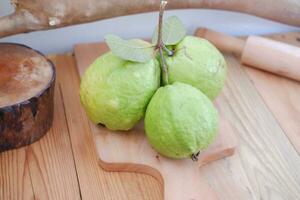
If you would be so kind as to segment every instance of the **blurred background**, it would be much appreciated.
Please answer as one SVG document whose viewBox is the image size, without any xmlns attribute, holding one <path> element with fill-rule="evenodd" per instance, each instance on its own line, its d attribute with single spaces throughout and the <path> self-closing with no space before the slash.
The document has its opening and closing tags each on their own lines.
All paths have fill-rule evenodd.
<svg viewBox="0 0 300 200">
<path fill-rule="evenodd" d="M 140 14 L 120 17 L 79 25 L 52 30 L 20 34 L 0 39 L 0 42 L 13 42 L 25 44 L 46 54 L 57 53 L 71 52 L 74 44 L 79 43 L 99 41 L 103 40 L 105 34 L 111 33 L 116 34 L 124 38 L 148 38 L 152 36 L 152 32 L 157 23 L 157 12 L 152 12 L 150 13 Z M 205 27 L 233 35 L 241 35 L 278 33 L 292 31 L 300 31 L 300 29 L 295 27 L 285 25 L 245 14 L 236 13 L 232 12 L 202 9 L 191 9 L 187 10 L 181 10 L 167 11 L 166 16 L 176 15 L 183 21 L 187 28 L 189 34 L 193 34 L 196 28 L 201 26 Z M 0 16 L 8 15 L 14 11 L 14 7 L 10 5 L 10 0 L 0 0 Z"/>
</svg>

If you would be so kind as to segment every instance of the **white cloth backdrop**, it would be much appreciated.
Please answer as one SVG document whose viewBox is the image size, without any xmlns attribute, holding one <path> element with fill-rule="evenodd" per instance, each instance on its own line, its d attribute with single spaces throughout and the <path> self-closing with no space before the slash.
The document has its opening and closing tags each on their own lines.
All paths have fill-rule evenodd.
<svg viewBox="0 0 300 200">
<path fill-rule="evenodd" d="M 59 53 L 71 51 L 74 44 L 77 43 L 99 41 L 103 40 L 104 35 L 110 33 L 116 34 L 124 38 L 147 38 L 151 37 L 153 29 L 157 22 L 157 13 L 148 13 L 114 18 L 86 24 L 79 25 L 53 30 L 33 32 L 34 33 L 21 34 L 0 39 L 0 42 L 13 42 L 25 44 L 46 54 L 53 53 Z M 208 10 L 200 10 L 193 9 L 189 10 L 184 10 L 168 11 L 166 16 L 177 15 L 183 21 L 187 28 L 189 34 L 193 34 L 196 28 L 200 26 L 209 28 L 234 35 L 264 34 L 271 33 L 277 33 L 291 31 L 300 31 L 299 28 L 284 25 L 248 15 L 224 11 Z M 13 12 L 13 7 L 9 4 L 9 0 L 0 0 L 0 16 L 6 15 Z"/>
</svg>

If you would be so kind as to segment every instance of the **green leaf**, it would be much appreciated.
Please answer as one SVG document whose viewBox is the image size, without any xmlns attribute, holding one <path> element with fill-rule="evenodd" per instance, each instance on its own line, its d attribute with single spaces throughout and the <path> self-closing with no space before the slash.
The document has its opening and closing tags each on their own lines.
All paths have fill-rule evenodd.
<svg viewBox="0 0 300 200">
<path fill-rule="evenodd" d="M 110 34 L 105 36 L 105 40 L 107 44 L 111 50 L 113 54 L 125 60 L 127 60 L 137 62 L 146 62 L 152 59 L 153 57 L 153 53 L 154 49 L 153 45 L 149 44 L 149 43 L 142 40 L 134 39 L 136 40 L 124 40 L 119 37 L 115 35 Z"/>
<path fill-rule="evenodd" d="M 164 20 L 162 30 L 162 40 L 165 45 L 174 45 L 178 43 L 186 34 L 186 30 L 184 25 L 180 20 L 179 18 L 175 16 L 172 16 Z M 156 44 L 158 39 L 158 27 L 156 27 L 152 39 L 152 44 Z"/>
</svg>

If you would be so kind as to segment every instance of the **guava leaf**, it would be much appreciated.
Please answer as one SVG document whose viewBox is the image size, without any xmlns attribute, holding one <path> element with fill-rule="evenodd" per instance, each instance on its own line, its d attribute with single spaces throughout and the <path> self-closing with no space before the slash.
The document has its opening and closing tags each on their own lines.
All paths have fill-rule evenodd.
<svg viewBox="0 0 300 200">
<path fill-rule="evenodd" d="M 162 40 L 165 45 L 174 45 L 178 43 L 186 34 L 186 30 L 184 25 L 180 20 L 179 18 L 175 16 L 172 16 L 164 20 L 162 30 Z M 158 39 L 158 27 L 156 27 L 152 39 L 152 44 L 156 44 Z"/>
<path fill-rule="evenodd" d="M 105 40 L 107 44 L 111 50 L 113 54 L 125 60 L 127 60 L 137 62 L 146 62 L 152 59 L 153 56 L 154 46 L 144 41 L 136 39 L 134 40 L 124 40 L 119 37 L 115 35 L 110 34 L 105 36 Z"/>
</svg>

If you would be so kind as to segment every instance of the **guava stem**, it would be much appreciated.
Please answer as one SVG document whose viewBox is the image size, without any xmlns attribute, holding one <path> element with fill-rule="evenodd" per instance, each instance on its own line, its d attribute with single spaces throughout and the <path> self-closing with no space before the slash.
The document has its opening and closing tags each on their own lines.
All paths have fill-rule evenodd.
<svg viewBox="0 0 300 200">
<path fill-rule="evenodd" d="M 160 57 L 161 61 L 162 73 L 162 79 L 163 85 L 168 85 L 168 67 L 167 67 L 165 59 L 163 53 L 163 49 L 161 48 L 159 48 Z"/>
<path fill-rule="evenodd" d="M 163 18 L 164 11 L 167 4 L 167 1 L 165 0 L 161 0 L 160 6 L 159 17 L 158 34 L 157 47 L 159 50 L 161 64 L 162 78 L 163 85 L 167 85 L 168 83 L 168 67 L 167 67 L 163 52 L 163 48 L 166 48 L 163 42 L 162 38 L 162 34 Z"/>
<path fill-rule="evenodd" d="M 158 33 L 158 37 L 157 46 L 158 48 L 162 46 L 163 41 L 162 40 L 162 33 L 163 19 L 164 11 L 166 6 L 168 2 L 165 0 L 161 0 L 159 14 L 159 18 Z"/>
<path fill-rule="evenodd" d="M 200 154 L 200 151 L 196 153 L 191 155 L 192 162 L 193 161 L 195 162 L 198 161 L 198 158 Z"/>
</svg>

